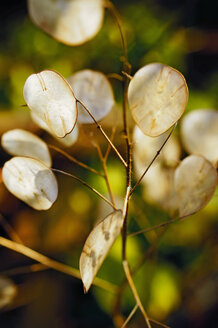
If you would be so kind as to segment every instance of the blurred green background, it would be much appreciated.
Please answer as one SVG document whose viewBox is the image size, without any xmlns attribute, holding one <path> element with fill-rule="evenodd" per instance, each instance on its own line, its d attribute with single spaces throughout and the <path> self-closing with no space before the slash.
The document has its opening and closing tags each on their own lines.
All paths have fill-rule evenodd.
<svg viewBox="0 0 218 328">
<path fill-rule="evenodd" d="M 128 242 L 128 257 L 132 268 L 142 263 L 135 276 L 135 283 L 149 316 L 176 328 L 218 328 L 218 322 L 216 314 L 218 303 L 216 289 L 218 266 L 217 257 L 218 204 L 217 192 L 211 202 L 200 212 L 184 221 L 170 226 L 165 233 L 159 231 L 130 238 Z M 127 36 L 129 56 L 133 74 L 142 66 L 151 62 L 160 62 L 170 65 L 182 72 L 186 78 L 190 93 L 190 97 L 187 111 L 199 108 L 218 108 L 218 38 L 217 19 L 218 5 L 217 1 L 189 0 L 170 0 L 124 1 L 112 1 L 120 11 Z M 18 127 L 25 128 L 36 133 L 50 143 L 56 142 L 31 122 L 28 109 L 22 106 L 24 103 L 22 91 L 25 80 L 31 73 L 46 69 L 55 69 L 65 77 L 83 68 L 90 68 L 101 71 L 107 74 L 120 72 L 122 66 L 119 34 L 111 16 L 106 11 L 103 28 L 94 39 L 79 47 L 68 47 L 57 42 L 45 34 L 29 20 L 25 1 L 8 0 L 0 5 L 0 135 L 9 129 Z M 39 328 L 50 327 L 59 328 L 114 327 L 111 313 L 116 303 L 116 296 L 93 286 L 88 295 L 83 295 L 82 282 L 51 270 L 32 273 L 18 273 L 10 270 L 34 263 L 34 262 L 9 250 L 0 248 L 0 271 L 10 276 L 18 288 L 15 300 L 0 312 L 0 328 Z M 0 183 L 0 211 L 4 217 L 13 227 L 25 245 L 69 265 L 77 267 L 82 246 L 87 236 L 97 219 L 101 218 L 109 210 L 94 195 L 69 178 L 58 176 L 59 188 L 59 196 L 57 201 L 49 211 L 41 212 L 34 211 L 14 197 Z M 134 204 L 130 208 L 130 232 L 167 220 L 168 215 L 159 208 L 146 203 L 142 198 L 142 190 L 138 188 Z M 122 283 L 124 276 L 121 263 L 121 241 L 119 237 L 100 271 L 99 276 L 118 285 Z M 80 127 L 79 142 L 68 151 L 95 168 L 102 169 L 96 153 L 86 140 L 93 134 L 97 134 L 94 127 Z M 53 167 L 60 168 L 82 177 L 101 192 L 105 194 L 106 188 L 102 180 L 66 160 L 60 155 L 53 151 Z M 113 189 L 118 198 L 123 196 L 125 185 L 125 172 L 111 152 L 108 164 L 110 177 Z M 121 87 L 119 81 L 111 80 L 114 90 L 118 108 L 102 123 L 109 134 L 115 118 L 120 115 Z M 131 294 L 127 287 L 121 300 L 122 315 L 127 316 L 135 304 Z M 128 327 L 144 327 L 144 322 L 138 310 Z M 122 134 L 118 127 L 116 138 L 120 151 L 124 153 Z M 10 157 L 0 148 L 0 159 L 1 167 Z M 104 150 L 106 146 L 100 137 L 95 135 Z M 9 237 L 2 225 L 0 231 L 2 236 Z"/>
</svg>

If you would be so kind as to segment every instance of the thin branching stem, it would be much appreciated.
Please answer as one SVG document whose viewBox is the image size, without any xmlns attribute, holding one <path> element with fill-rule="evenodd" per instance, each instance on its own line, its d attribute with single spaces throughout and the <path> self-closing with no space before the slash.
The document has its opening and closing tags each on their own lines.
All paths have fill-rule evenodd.
<svg viewBox="0 0 218 328">
<path fill-rule="evenodd" d="M 138 306 L 140 309 L 143 315 L 146 322 L 148 328 L 151 328 L 150 322 L 146 312 L 145 311 L 140 299 L 131 275 L 129 266 L 127 262 L 127 261 L 124 260 L 123 263 L 124 270 L 130 287 L 136 301 Z"/>
<path fill-rule="evenodd" d="M 58 147 L 50 144 L 48 144 L 48 146 L 51 150 L 52 149 L 66 157 L 68 159 L 72 162 L 73 162 L 78 165 L 88 170 L 97 175 L 104 177 L 104 175 L 93 168 L 82 162 L 78 160 L 74 157 Z"/>
<path fill-rule="evenodd" d="M 125 321 L 121 327 L 121 328 L 125 328 L 133 316 L 136 312 L 138 308 L 138 304 L 136 304 Z"/>
<path fill-rule="evenodd" d="M 126 76 L 129 80 L 132 80 L 133 77 L 131 75 L 124 71 L 122 71 L 122 74 Z"/>
<path fill-rule="evenodd" d="M 111 147 L 111 146 L 109 143 L 106 151 L 104 157 L 105 162 L 107 162 L 108 157 L 110 153 Z M 110 138 L 111 141 L 113 142 L 116 130 L 116 129 L 115 125 L 113 128 L 112 126 L 112 132 Z"/>
<path fill-rule="evenodd" d="M 70 177 L 76 180 L 88 188 L 96 194 L 106 202 L 114 209 L 116 210 L 117 209 L 112 202 L 111 202 L 99 192 L 83 180 L 72 174 L 58 169 L 52 168 L 52 171 L 57 172 Z"/>
<path fill-rule="evenodd" d="M 99 158 L 101 162 L 104 173 L 104 177 L 107 187 L 110 197 L 112 203 L 115 207 L 115 202 L 114 197 L 111 186 L 109 179 L 107 167 L 106 162 L 101 150 L 100 146 L 97 144 L 95 144 L 95 146 L 97 150 L 99 157 Z"/>
<path fill-rule="evenodd" d="M 36 261 L 50 268 L 63 273 L 74 277 L 78 279 L 81 279 L 79 270 L 49 258 L 23 245 L 10 240 L 0 236 L 0 245 L 23 255 Z M 93 284 L 97 286 L 113 293 L 117 293 L 117 286 L 104 280 L 99 278 L 95 278 Z"/>
<path fill-rule="evenodd" d="M 120 35 L 121 39 L 122 49 L 123 51 L 124 61 L 126 61 L 128 56 L 127 43 L 126 37 L 124 31 L 123 32 L 122 21 L 119 12 L 112 2 L 108 0 L 105 0 L 105 7 L 110 11 L 119 30 Z"/>
<path fill-rule="evenodd" d="M 37 272 L 44 271 L 49 269 L 50 268 L 40 263 L 38 263 L 34 264 L 25 266 L 18 267 L 7 270 L 1 272 L 2 275 L 8 276 L 12 276 L 32 273 Z"/>
<path fill-rule="evenodd" d="M 158 321 L 153 319 L 149 318 L 149 320 L 157 325 L 161 326 L 165 328 L 171 328 L 169 326 Z"/>
<path fill-rule="evenodd" d="M 195 213 L 191 213 L 187 215 L 182 217 L 178 217 L 173 219 L 171 219 L 162 223 L 156 225 L 145 229 L 128 234 L 128 237 L 132 237 L 140 234 L 145 233 L 162 228 L 171 224 L 172 223 L 184 220 L 186 218 L 194 214 Z"/>
<path fill-rule="evenodd" d="M 166 226 L 164 231 L 161 231 L 161 232 L 158 236 L 157 242 L 153 244 L 151 244 L 147 250 L 139 260 L 137 264 L 135 265 L 131 271 L 132 278 L 137 273 L 140 268 L 144 263 L 147 258 L 151 257 L 151 256 L 157 248 L 158 246 L 158 244 L 161 240 L 161 238 L 167 230 L 168 226 Z M 114 315 L 115 317 L 116 315 L 116 314 L 120 312 L 121 302 L 121 298 L 123 294 L 123 293 L 128 285 L 128 282 L 126 278 L 124 278 L 124 279 L 120 285 L 120 287 L 118 293 L 117 293 L 113 311 Z"/>
<path fill-rule="evenodd" d="M 157 152 L 155 156 L 153 158 L 150 163 L 147 167 L 146 169 L 130 192 L 130 197 L 134 192 L 135 190 L 141 182 L 144 177 L 154 162 L 160 154 L 162 150 L 168 141 L 172 134 L 175 128 L 176 128 L 177 122 L 176 122 L 173 127 L 171 131 L 163 143 L 160 148 Z"/>
<path fill-rule="evenodd" d="M 107 77 L 110 79 L 115 79 L 122 82 L 123 80 L 123 76 L 119 75 L 121 74 L 115 73 L 110 73 L 106 75 L 108 76 Z"/>
<path fill-rule="evenodd" d="M 114 5 L 110 1 L 106 1 L 106 4 L 112 15 L 118 27 L 120 34 L 123 51 L 123 72 L 125 72 L 123 82 L 123 121 L 124 135 L 126 143 L 126 149 L 127 157 L 126 164 L 126 194 L 125 198 L 123 211 L 124 221 L 122 231 L 122 259 L 124 271 L 130 287 L 137 304 L 142 312 L 148 328 L 151 328 L 151 326 L 146 312 L 142 304 L 133 281 L 130 270 L 126 255 L 127 228 L 128 212 L 129 201 L 131 189 L 132 160 L 132 156 L 130 140 L 128 128 L 127 116 L 128 98 L 128 90 L 130 70 L 131 67 L 128 61 L 128 53 L 126 37 L 122 27 L 122 22 L 119 13 Z"/>
<path fill-rule="evenodd" d="M 103 129 L 101 125 L 97 122 L 95 118 L 87 107 L 78 99 L 76 99 L 76 102 L 83 106 L 84 108 L 93 120 L 97 127 L 104 137 L 113 149 L 125 167 L 127 167 L 127 164 L 120 153 L 119 152 L 115 145 L 112 142 Z"/>
</svg>

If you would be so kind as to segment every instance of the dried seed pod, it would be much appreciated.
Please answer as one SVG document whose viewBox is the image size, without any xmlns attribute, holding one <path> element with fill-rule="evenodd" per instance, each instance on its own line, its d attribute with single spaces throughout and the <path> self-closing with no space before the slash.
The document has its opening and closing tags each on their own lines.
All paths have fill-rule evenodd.
<svg viewBox="0 0 218 328">
<path fill-rule="evenodd" d="M 181 127 L 181 131 L 182 141 L 185 149 L 188 153 L 193 154 L 202 155 L 210 161 L 216 166 L 218 162 L 218 111 L 207 109 L 203 110 L 199 109 L 191 112 L 186 115 L 182 121 Z"/>
<path fill-rule="evenodd" d="M 16 156 L 22 156 L 29 157 L 40 160 L 44 163 L 49 167 L 51 166 L 51 157 L 46 143 L 38 137 L 32 133 L 28 131 L 21 129 L 14 129 L 8 131 L 2 135 L 1 143 L 3 148 L 10 154 Z"/>
<path fill-rule="evenodd" d="M 83 103 L 88 109 L 97 121 L 102 119 L 109 113 L 112 108 L 114 104 L 114 100 L 113 91 L 111 86 L 108 80 L 104 74 L 100 72 L 91 70 L 82 70 L 70 76 L 67 80 L 71 86 L 74 93 L 75 97 Z M 78 121 L 81 123 L 94 123 L 92 118 L 81 104 L 78 104 Z"/>
<path fill-rule="evenodd" d="M 104 0 L 32 0 L 28 0 L 28 7 L 30 16 L 33 22 L 43 30 L 57 40 L 65 44 L 73 46 L 81 44 L 93 38 L 99 31 L 103 23 L 104 11 Z"/>
<path fill-rule="evenodd" d="M 2 170 L 2 175 L 3 181 L 8 190 L 14 195 L 18 198 L 25 202 L 30 206 L 37 210 L 46 210 L 50 208 L 55 201 L 57 197 L 58 192 L 58 188 L 56 179 L 52 171 L 40 161 L 31 158 L 23 157 L 15 157 L 5 163 Z"/>
<path fill-rule="evenodd" d="M 85 292 L 88 291 L 102 263 L 107 255 L 114 242 L 121 230 L 123 223 L 123 215 L 121 210 L 116 210 L 109 215 L 96 225 L 89 235 L 86 241 L 81 255 L 79 264 L 81 276 L 83 283 Z"/>
<path fill-rule="evenodd" d="M 61 75 L 54 71 L 49 70 L 45 70 L 39 73 L 30 75 L 25 83 L 23 91 L 24 99 L 29 107 L 39 118 L 45 122 L 52 134 L 61 138 L 70 133 L 73 129 L 76 123 L 77 117 L 77 110 L 76 101 L 71 88 L 65 79 Z"/>
<path fill-rule="evenodd" d="M 180 217 L 190 215 L 198 211 L 204 207 L 209 201 L 213 195 L 215 191 L 217 183 L 217 173 L 215 169 L 209 161 L 202 157 L 197 155 L 192 155 L 185 158 L 176 169 L 174 179 L 174 184 L 177 195 L 179 207 L 179 213 Z"/>
<path fill-rule="evenodd" d="M 128 94 L 129 103 L 131 112 L 136 123 L 144 134 L 152 137 L 160 135 L 171 127 L 182 115 L 186 107 L 188 99 L 188 89 L 184 77 L 176 70 L 168 66 L 158 63 L 153 63 L 145 66 L 136 72 L 129 85 Z"/>
<path fill-rule="evenodd" d="M 39 116 L 34 113 L 31 113 L 31 117 L 34 122 L 42 129 L 46 131 L 52 135 L 56 140 L 62 144 L 67 147 L 71 147 L 74 143 L 75 144 L 78 139 L 79 133 L 79 131 L 78 124 L 76 124 L 72 131 L 64 137 L 62 138 L 58 138 L 54 135 L 52 134 L 47 125 Z"/>
<path fill-rule="evenodd" d="M 166 210 L 172 213 L 177 207 L 174 197 L 173 178 L 174 168 L 180 161 L 181 150 L 178 141 L 174 135 L 172 135 L 164 147 L 160 154 L 142 180 L 143 192 L 144 197 L 148 202 L 157 204 Z M 169 133 L 166 132 L 157 137 L 150 137 L 143 134 L 139 128 L 136 125 L 133 131 L 133 153 L 134 167 L 137 178 L 139 179 L 166 139 Z"/>
</svg>

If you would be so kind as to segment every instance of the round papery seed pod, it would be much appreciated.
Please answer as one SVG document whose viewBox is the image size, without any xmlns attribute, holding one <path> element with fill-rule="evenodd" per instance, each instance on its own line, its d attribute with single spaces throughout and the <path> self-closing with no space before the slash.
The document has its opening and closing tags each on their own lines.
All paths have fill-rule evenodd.
<svg viewBox="0 0 218 328">
<path fill-rule="evenodd" d="M 26 203 L 30 206 L 37 210 L 46 210 L 50 208 L 55 201 L 57 197 L 58 193 L 58 188 L 56 179 L 52 171 L 40 161 L 31 158 L 23 157 L 15 157 L 5 163 L 2 170 L 2 178 L 5 185 L 10 192 L 15 196 Z"/>
<path fill-rule="evenodd" d="M 28 0 L 28 8 L 31 20 L 43 30 L 57 40 L 65 44 L 73 46 L 82 44 L 91 39 L 98 33 L 102 25 L 104 16 L 104 0 L 32 0 Z"/>
<path fill-rule="evenodd" d="M 26 81 L 23 90 L 24 99 L 31 110 L 45 122 L 52 134 L 53 134 L 57 137 L 61 138 L 70 133 L 73 129 L 76 123 L 77 117 L 77 106 L 75 97 L 71 88 L 67 81 L 57 72 L 50 70 L 44 70 L 42 72 L 30 75 Z"/>
<path fill-rule="evenodd" d="M 10 154 L 16 156 L 24 156 L 33 158 L 41 161 L 50 167 L 51 165 L 51 157 L 46 143 L 38 137 L 32 133 L 28 131 L 21 129 L 15 129 L 8 131 L 2 135 L 1 143 L 3 148 Z"/>
<path fill-rule="evenodd" d="M 209 201 L 212 197 L 215 191 L 217 183 L 217 174 L 216 170 L 210 162 L 204 158 L 200 156 L 196 155 L 190 155 L 183 160 L 177 168 L 175 172 L 174 181 L 175 190 L 177 194 L 178 201 L 179 207 L 179 213 L 180 217 L 187 216 L 195 213 L 204 207 Z"/>
<path fill-rule="evenodd" d="M 100 72 L 91 70 L 83 70 L 74 74 L 67 79 L 73 91 L 76 98 L 82 102 L 91 113 L 94 117 L 96 121 L 102 120 L 111 110 L 114 104 L 114 100 L 113 91 L 111 86 L 108 80 L 104 74 Z M 82 105 L 78 103 L 78 121 L 81 123 L 91 124 L 95 122 Z"/>
<path fill-rule="evenodd" d="M 181 126 L 181 132 L 182 142 L 186 151 L 191 154 L 195 154 L 202 155 L 210 161 L 217 167 L 218 161 L 218 111 L 209 109 L 198 109 L 200 110 L 195 110 L 187 114 L 182 121 Z"/>
<path fill-rule="evenodd" d="M 84 245 L 83 250 L 81 254 L 79 264 L 81 276 L 84 287 L 85 292 L 88 291 L 97 273 L 113 244 L 120 232 L 123 225 L 124 218 L 121 210 L 116 210 L 110 214 L 96 225 L 89 235 Z"/>
<path fill-rule="evenodd" d="M 145 66 L 136 72 L 136 73 L 130 82 L 128 90 L 128 98 L 131 112 L 134 120 L 143 133 L 146 135 L 154 137 L 163 133 L 171 127 L 176 122 L 177 122 L 183 113 L 186 107 L 188 99 L 188 89 L 184 77 L 176 70 L 170 67 L 160 63 L 153 63 Z"/>
</svg>

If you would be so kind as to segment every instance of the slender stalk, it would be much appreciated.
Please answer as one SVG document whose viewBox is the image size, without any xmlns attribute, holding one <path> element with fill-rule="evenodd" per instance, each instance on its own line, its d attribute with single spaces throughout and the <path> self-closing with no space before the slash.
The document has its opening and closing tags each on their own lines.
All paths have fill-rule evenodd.
<svg viewBox="0 0 218 328">
<path fill-rule="evenodd" d="M 121 17 L 120 16 L 119 12 L 112 2 L 110 1 L 105 0 L 105 6 L 111 13 L 112 17 L 113 17 L 116 24 L 118 28 L 120 34 L 122 47 L 123 51 L 124 61 L 128 60 L 127 59 L 128 50 L 127 49 L 127 42 L 125 34 L 123 30 Z"/>
<path fill-rule="evenodd" d="M 107 77 L 110 79 L 115 79 L 122 82 L 123 80 L 123 78 L 120 74 L 116 73 L 109 73 L 111 74 L 107 74 Z"/>
<path fill-rule="evenodd" d="M 162 228 L 171 224 L 172 223 L 184 220 L 186 218 L 196 213 L 192 213 L 187 215 L 186 216 L 174 218 L 164 222 L 148 228 L 128 234 L 128 237 L 132 237 L 140 234 L 145 233 Z"/>
<path fill-rule="evenodd" d="M 145 311 L 138 294 L 133 281 L 130 271 L 129 266 L 126 260 L 124 260 L 123 263 L 124 270 L 130 287 L 136 301 L 138 306 L 140 309 L 143 315 L 146 322 L 148 328 L 151 328 L 150 322 L 148 317 Z"/>
<path fill-rule="evenodd" d="M 40 263 L 36 263 L 36 264 L 25 266 L 15 268 L 3 271 L 1 274 L 7 276 L 12 276 L 22 274 L 28 274 L 30 273 L 44 271 L 49 269 L 50 268 Z"/>
<path fill-rule="evenodd" d="M 23 243 L 21 239 L 18 235 L 16 231 L 13 228 L 7 221 L 0 212 L 0 223 L 10 238 L 14 241 L 22 244 Z"/>
<path fill-rule="evenodd" d="M 171 328 L 169 326 L 162 323 L 156 320 L 149 318 L 150 321 L 156 324 L 165 328 Z"/>
<path fill-rule="evenodd" d="M 78 160 L 74 157 L 58 147 L 54 146 L 55 145 L 48 144 L 48 146 L 51 150 L 52 149 L 61 154 L 71 161 L 84 168 L 90 171 L 95 174 L 103 177 L 103 175 L 99 172 L 93 168 Z"/>
<path fill-rule="evenodd" d="M 52 168 L 52 171 L 60 173 L 70 177 L 76 180 L 88 188 L 96 194 L 106 202 L 114 209 L 116 210 L 116 208 L 113 203 L 112 203 L 99 192 L 88 184 L 83 180 L 72 174 L 58 169 Z"/>
<path fill-rule="evenodd" d="M 95 144 L 95 146 L 97 150 L 99 156 L 103 169 L 104 173 L 104 177 L 108 190 L 112 204 L 115 206 L 115 202 L 111 187 L 109 179 L 108 174 L 105 158 L 103 156 L 100 146 L 97 144 Z"/>
<path fill-rule="evenodd" d="M 122 74 L 126 76 L 129 80 L 132 80 L 133 77 L 131 75 L 124 71 L 122 71 Z"/>
<path fill-rule="evenodd" d="M 120 153 L 119 152 L 118 150 L 107 135 L 101 126 L 96 120 L 92 114 L 86 106 L 78 99 L 76 99 L 76 102 L 82 105 L 87 112 L 93 120 L 97 127 L 104 137 L 113 149 L 125 167 L 127 167 L 127 164 Z"/>
<path fill-rule="evenodd" d="M 111 149 L 111 145 L 109 143 L 106 151 L 104 157 L 105 162 L 107 162 L 108 157 Z M 110 135 L 110 140 L 113 142 L 116 130 L 116 127 L 113 127 L 112 130 L 111 137 Z"/>
<path fill-rule="evenodd" d="M 163 143 L 160 148 L 157 152 L 155 156 L 153 158 L 148 166 L 135 185 L 132 189 L 130 193 L 130 197 L 134 192 L 135 190 L 138 186 L 150 168 L 154 162 L 160 154 L 162 150 L 168 141 L 172 134 L 175 128 L 176 128 L 177 122 L 176 122 L 173 127 L 171 131 Z"/>
<path fill-rule="evenodd" d="M 138 308 L 138 304 L 136 304 L 127 318 L 123 324 L 121 328 L 125 328 L 127 324 L 128 324 L 131 319 L 136 312 Z"/>
<path fill-rule="evenodd" d="M 138 231 L 128 234 L 128 237 L 132 237 L 137 235 L 149 232 L 154 230 L 159 229 L 168 225 L 174 222 L 176 222 L 180 220 L 180 218 L 174 218 L 176 219 L 172 219 L 157 225 Z"/>
<path fill-rule="evenodd" d="M 158 244 L 161 240 L 161 238 L 167 230 L 168 226 L 166 226 L 166 229 L 159 234 L 156 243 L 150 245 L 146 252 L 143 254 L 142 258 L 140 258 L 138 262 L 133 268 L 131 271 L 131 275 L 133 276 L 137 273 L 140 268 L 144 263 L 147 258 L 151 257 L 151 256 L 157 248 L 158 246 Z M 116 315 L 116 314 L 120 312 L 121 303 L 121 299 L 122 295 L 126 288 L 128 283 L 128 282 L 124 277 L 124 279 L 120 285 L 120 287 L 118 293 L 117 293 L 113 311 L 114 315 L 115 317 Z"/>
<path fill-rule="evenodd" d="M 120 34 L 123 51 L 123 72 L 127 73 L 124 74 L 123 87 L 123 120 L 124 134 L 126 142 L 127 161 L 126 170 L 126 193 L 123 211 L 124 221 L 122 232 L 122 252 L 123 266 L 125 274 L 134 297 L 145 319 L 148 328 L 151 328 L 150 322 L 139 297 L 132 278 L 126 256 L 126 247 L 127 231 L 128 209 L 131 187 L 132 160 L 131 147 L 129 135 L 127 118 L 128 96 L 127 98 L 129 80 L 130 68 L 131 67 L 128 61 L 128 52 L 126 38 L 125 34 L 122 27 L 122 22 L 119 13 L 114 5 L 110 1 L 106 1 L 106 4 L 112 15 L 118 27 Z"/>
<path fill-rule="evenodd" d="M 0 245 L 30 258 L 50 268 L 63 273 L 74 277 L 78 279 L 81 279 L 79 270 L 49 258 L 23 245 L 10 240 L 0 236 Z M 93 284 L 97 286 L 113 293 L 117 293 L 117 286 L 113 285 L 113 284 L 103 280 L 99 278 L 95 278 Z"/>
</svg>

